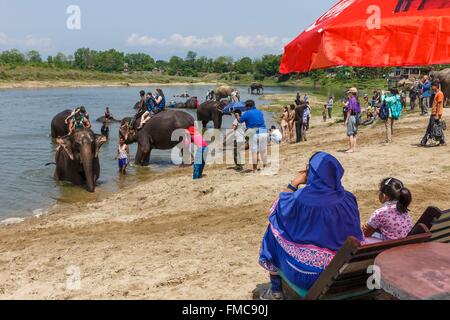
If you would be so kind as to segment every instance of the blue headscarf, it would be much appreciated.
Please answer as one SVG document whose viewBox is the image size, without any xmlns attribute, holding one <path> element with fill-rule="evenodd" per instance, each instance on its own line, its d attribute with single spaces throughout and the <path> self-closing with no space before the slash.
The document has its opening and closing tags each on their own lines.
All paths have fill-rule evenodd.
<svg viewBox="0 0 450 320">
<path fill-rule="evenodd" d="M 340 181 L 344 174 L 344 170 L 338 160 L 330 154 L 323 152 L 318 152 L 309 160 L 308 177 L 306 186 L 293 193 L 281 193 L 279 198 L 273 205 L 269 218 L 270 224 L 264 236 L 259 257 L 259 264 L 270 272 L 277 272 L 285 277 L 296 287 L 299 294 L 305 295 L 342 246 L 350 235 L 363 241 L 358 208 L 355 196 L 345 190 Z"/>
<path fill-rule="evenodd" d="M 326 152 L 318 152 L 310 159 L 306 186 L 293 193 L 281 193 L 277 204 L 269 218 L 271 224 L 279 233 L 282 237 L 291 242 L 302 244 L 309 244 L 335 251 L 339 250 L 349 236 L 353 236 L 362 241 L 363 239 L 360 223 L 360 215 L 355 195 L 345 190 L 341 183 L 344 173 L 344 169 L 336 158 Z"/>
</svg>

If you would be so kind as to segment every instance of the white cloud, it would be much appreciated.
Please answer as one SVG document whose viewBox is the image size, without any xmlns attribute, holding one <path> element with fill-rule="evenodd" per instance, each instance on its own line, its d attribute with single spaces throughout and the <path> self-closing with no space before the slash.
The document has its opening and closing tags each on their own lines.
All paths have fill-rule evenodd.
<svg viewBox="0 0 450 320">
<path fill-rule="evenodd" d="M 51 39 L 46 37 L 39 37 L 32 35 L 28 35 L 23 38 L 13 38 L 9 37 L 6 33 L 0 32 L 0 46 L 5 47 L 13 47 L 33 49 L 40 49 L 47 50 L 53 47 L 53 43 Z"/>
<path fill-rule="evenodd" d="M 272 37 L 263 35 L 249 36 L 240 35 L 240 36 L 235 37 L 233 43 L 236 47 L 241 48 L 266 48 L 271 49 L 278 48 L 282 46 L 282 40 L 275 36 Z"/>
<path fill-rule="evenodd" d="M 178 47 L 187 48 L 210 47 L 215 47 L 215 48 L 228 46 L 223 36 L 219 35 L 215 35 L 210 37 L 199 37 L 191 35 L 185 36 L 178 34 L 173 34 L 167 38 L 157 38 L 145 35 L 133 34 L 128 37 L 126 43 L 128 46 L 147 47 L 153 46 L 164 47 Z"/>
<path fill-rule="evenodd" d="M 240 49 L 248 49 L 253 50 L 258 49 L 275 50 L 280 51 L 289 40 L 286 38 L 281 38 L 274 36 L 258 35 L 254 36 L 242 35 L 236 36 L 233 40 L 229 42 L 221 35 L 216 35 L 208 37 L 200 37 L 192 35 L 186 36 L 176 33 L 166 38 L 158 38 L 146 35 L 135 34 L 129 36 L 125 43 L 129 46 L 136 47 L 149 47 L 172 48 L 226 48 L 231 49 L 235 48 Z"/>
</svg>

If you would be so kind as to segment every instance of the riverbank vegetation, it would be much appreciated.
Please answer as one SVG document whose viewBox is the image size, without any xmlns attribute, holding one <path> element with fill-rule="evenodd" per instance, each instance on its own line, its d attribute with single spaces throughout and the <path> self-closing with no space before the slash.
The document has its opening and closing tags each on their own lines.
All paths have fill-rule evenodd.
<svg viewBox="0 0 450 320">
<path fill-rule="evenodd" d="M 279 75 L 278 70 L 282 55 L 269 54 L 257 59 L 246 57 L 238 59 L 222 56 L 215 59 L 197 55 L 194 51 L 189 51 L 185 58 L 174 56 L 167 60 L 156 60 L 146 53 L 125 53 L 112 49 L 104 51 L 98 51 L 87 48 L 79 48 L 71 55 L 59 53 L 53 56 L 48 56 L 44 59 L 38 51 L 34 50 L 24 53 L 14 49 L 0 53 L 0 82 L 40 81 L 111 81 L 117 83 L 197 83 L 201 82 L 216 83 L 232 83 L 245 85 L 255 82 L 259 82 L 266 86 L 276 85 L 313 87 L 318 86 L 352 86 L 378 88 L 385 87 L 390 68 L 359 68 L 341 67 L 315 71 L 303 74 Z"/>
</svg>

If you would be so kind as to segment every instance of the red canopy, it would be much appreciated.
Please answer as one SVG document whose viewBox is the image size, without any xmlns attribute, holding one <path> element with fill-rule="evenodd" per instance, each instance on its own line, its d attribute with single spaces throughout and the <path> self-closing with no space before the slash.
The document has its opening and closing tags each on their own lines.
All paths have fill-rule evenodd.
<svg viewBox="0 0 450 320">
<path fill-rule="evenodd" d="M 450 63 L 450 0 L 340 0 L 337 4 L 321 17 L 311 26 L 286 46 L 280 67 L 280 73 L 305 72 L 312 70 L 337 66 L 357 66 L 374 67 L 397 66 L 411 66 Z"/>
</svg>

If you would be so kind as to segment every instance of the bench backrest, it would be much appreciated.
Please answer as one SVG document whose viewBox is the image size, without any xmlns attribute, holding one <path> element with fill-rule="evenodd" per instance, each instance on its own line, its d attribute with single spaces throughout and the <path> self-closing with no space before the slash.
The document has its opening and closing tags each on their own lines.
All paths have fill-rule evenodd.
<svg viewBox="0 0 450 320">
<path fill-rule="evenodd" d="M 416 234 L 409 236 L 405 239 L 388 241 L 367 245 L 361 246 L 359 241 L 355 238 L 349 237 L 343 246 L 338 252 L 332 261 L 309 291 L 305 299 L 339 299 L 368 299 L 379 294 L 379 290 L 369 289 L 367 285 L 368 278 L 374 273 L 369 273 L 369 267 L 374 265 L 374 261 L 377 255 L 386 250 L 400 246 L 421 243 L 430 238 L 431 234 L 425 225 L 419 225 L 416 229 Z"/>
<path fill-rule="evenodd" d="M 418 221 L 416 225 L 417 226 L 421 224 L 425 225 L 430 231 L 432 235 L 427 241 L 432 242 L 450 243 L 450 210 L 442 211 L 435 207 L 428 207 L 424 213 Z M 416 230 L 415 226 L 410 234 L 415 234 Z"/>
</svg>

